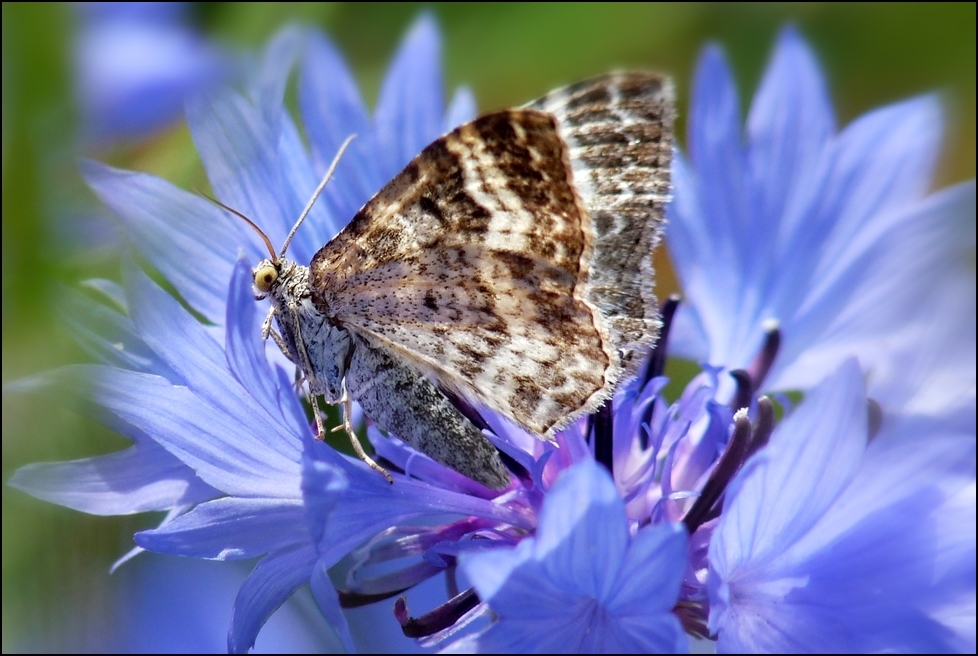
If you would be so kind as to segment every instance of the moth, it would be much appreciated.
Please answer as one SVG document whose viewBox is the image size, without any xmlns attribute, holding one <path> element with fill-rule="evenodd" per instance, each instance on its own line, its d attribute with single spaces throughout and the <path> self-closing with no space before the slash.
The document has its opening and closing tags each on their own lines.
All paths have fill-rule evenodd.
<svg viewBox="0 0 978 656">
<path fill-rule="evenodd" d="M 271 254 L 253 269 L 256 298 L 270 298 L 271 307 L 262 329 L 295 364 L 309 391 L 320 439 L 325 433 L 317 398 L 344 406 L 344 425 L 360 458 L 393 481 L 363 450 L 350 423 L 351 403 L 356 400 L 369 420 L 439 462 L 495 490 L 510 484 L 510 475 L 492 443 L 451 401 L 452 394 L 477 402 L 545 440 L 575 420 L 598 409 L 637 367 L 640 354 L 653 343 L 659 330 L 651 257 L 660 236 L 669 194 L 674 112 L 673 89 L 668 79 L 653 73 L 623 71 L 560 88 L 523 107 L 484 115 L 436 139 L 358 211 L 346 227 L 316 253 L 307 267 L 286 259 L 287 246 L 339 160 L 333 164 L 279 252 L 256 226 Z"/>
</svg>

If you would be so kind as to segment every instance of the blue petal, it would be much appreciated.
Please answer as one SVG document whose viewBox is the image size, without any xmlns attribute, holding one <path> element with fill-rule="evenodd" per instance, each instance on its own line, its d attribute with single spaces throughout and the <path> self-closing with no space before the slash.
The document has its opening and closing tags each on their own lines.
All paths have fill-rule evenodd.
<svg viewBox="0 0 978 656">
<path fill-rule="evenodd" d="M 538 524 L 535 557 L 545 563 L 546 569 L 556 580 L 560 580 L 568 593 L 593 597 L 601 604 L 608 603 L 629 539 L 624 504 L 606 471 L 593 461 L 586 460 L 561 475 L 547 496 Z"/>
<path fill-rule="evenodd" d="M 688 141 L 691 163 L 679 156 L 673 162 L 674 199 L 668 209 L 670 228 L 667 234 L 669 249 L 684 291 L 692 303 L 692 307 L 680 306 L 680 317 L 695 312 L 695 319 L 684 318 L 684 322 L 698 327 L 713 343 L 725 339 L 736 340 L 740 335 L 727 336 L 731 319 L 730 306 L 737 307 L 743 302 L 753 305 L 752 299 L 741 299 L 746 290 L 741 276 L 746 270 L 745 254 L 739 250 L 741 234 L 749 224 L 748 191 L 744 177 L 736 173 L 746 170 L 747 157 L 742 143 L 739 113 L 739 102 L 730 72 L 720 50 L 712 45 L 702 54 L 694 82 Z M 724 349 L 728 344 L 710 344 L 710 361 L 728 363 Z M 697 347 L 695 335 L 685 336 L 681 333 L 676 336 L 678 345 L 693 336 L 694 341 L 685 345 L 684 355 L 698 356 L 703 354 L 686 351 Z M 723 275 L 718 274 L 709 262 L 723 266 Z"/>
<path fill-rule="evenodd" d="M 181 118 L 185 95 L 215 84 L 225 75 L 227 68 L 224 54 L 180 25 L 143 20 L 102 20 L 87 21 L 80 30 L 75 49 L 78 93 L 86 134 L 97 139 L 136 138 L 143 137 Z"/>
<path fill-rule="evenodd" d="M 935 435 L 881 433 L 863 454 L 866 424 L 861 376 L 851 360 L 837 374 L 815 389 L 801 406 L 775 432 L 768 447 L 751 460 L 728 489 L 728 502 L 710 547 L 711 631 L 719 631 L 719 650 L 868 652 L 901 650 L 939 652 L 953 648 L 956 637 L 931 616 L 974 568 L 974 532 L 960 533 L 962 518 L 974 515 L 973 502 L 948 506 L 945 501 L 974 482 L 974 438 L 948 438 Z M 948 578 L 938 584 L 934 571 L 948 571 Z"/>
<path fill-rule="evenodd" d="M 273 372 L 265 356 L 265 345 L 260 338 L 260 323 L 256 311 L 257 304 L 252 294 L 252 276 L 250 268 L 240 259 L 232 277 L 227 308 L 226 356 L 231 372 L 241 384 L 272 417 L 281 417 L 297 436 L 310 434 L 308 422 L 291 385 L 283 389 L 276 385 L 277 376 Z"/>
<path fill-rule="evenodd" d="M 444 104 L 440 60 L 440 39 L 437 25 L 431 14 L 425 12 L 410 29 L 392 63 L 380 91 L 375 117 L 378 145 L 385 165 L 381 170 L 388 178 L 392 177 L 411 161 L 422 149 L 442 133 Z"/>
<path fill-rule="evenodd" d="M 734 173 L 745 169 L 746 157 L 742 141 L 738 97 L 729 68 L 721 51 L 716 46 L 710 46 L 703 52 L 695 75 L 689 127 L 688 144 L 690 155 L 698 176 L 701 210 L 715 232 L 700 234 L 712 244 L 712 255 L 742 271 L 742 254 L 734 250 L 738 243 L 738 235 L 750 221 L 744 179 Z M 680 191 L 689 192 L 676 188 L 677 200 Z"/>
<path fill-rule="evenodd" d="M 305 512 L 301 500 L 226 497 L 198 505 L 191 511 L 156 529 L 141 531 L 136 534 L 136 543 L 143 548 L 157 552 L 219 560 L 246 559 L 295 546 L 312 545 L 305 519 Z"/>
<path fill-rule="evenodd" d="M 921 323 L 907 320 L 919 316 L 920 309 L 937 288 L 946 283 L 948 273 L 966 256 L 969 242 L 963 235 L 962 222 L 975 214 L 975 184 L 971 181 L 939 192 L 897 214 L 891 213 L 886 220 L 877 222 L 877 229 L 857 238 L 851 235 L 847 246 L 825 250 L 811 280 L 803 283 L 808 290 L 806 304 L 783 333 L 782 348 L 768 385 L 775 388 L 805 387 L 815 382 L 850 353 L 858 352 L 866 368 L 887 362 L 901 332 L 910 329 L 918 330 Z"/>
<path fill-rule="evenodd" d="M 298 201 L 304 206 L 308 203 L 326 170 L 318 171 L 314 166 L 292 117 L 286 113 L 281 119 L 281 137 L 279 145 L 280 159 L 287 186 L 294 190 Z M 342 215 L 342 222 L 338 221 L 335 214 L 331 212 L 329 201 L 321 195 L 316 200 L 302 226 L 297 232 L 288 250 L 289 257 L 300 263 L 309 263 L 316 252 L 338 232 L 350 216 Z M 332 178 L 326 188 L 334 188 L 338 183 Z M 342 162 L 346 165 L 346 154 Z M 292 220 L 298 220 L 299 213 Z"/>
<path fill-rule="evenodd" d="M 38 498 L 80 511 L 98 515 L 119 515 L 171 509 L 176 506 L 194 504 L 216 496 L 218 492 L 204 483 L 184 464 L 151 441 L 118 452 L 103 456 L 60 463 L 43 463 L 27 465 L 16 472 L 7 483 Z"/>
<path fill-rule="evenodd" d="M 695 170 L 680 156 L 674 163 L 675 202 L 670 206 L 670 249 L 689 302 L 678 313 L 673 348 L 687 356 L 704 357 L 732 368 L 748 366 L 763 342 L 766 320 L 778 320 L 782 334 L 781 349 L 765 387 L 808 387 L 830 373 L 859 346 L 885 344 L 886 332 L 917 308 L 936 274 L 948 270 L 954 248 L 939 249 L 935 242 L 910 234 L 925 227 L 904 225 L 908 208 L 920 201 L 931 183 L 942 132 L 940 109 L 934 97 L 917 99 L 871 112 L 834 137 L 832 113 L 817 63 L 796 32 L 792 28 L 783 32 L 748 119 L 749 157 L 744 160 L 737 131 L 736 97 L 720 53 L 708 48 L 698 71 L 690 122 L 689 147 Z M 911 244 L 925 244 L 908 258 Z"/>
<path fill-rule="evenodd" d="M 710 563 L 722 575 L 753 563 L 770 560 L 810 530 L 854 476 L 867 441 L 867 410 L 862 374 L 855 360 L 848 360 L 837 373 L 812 390 L 801 405 L 778 426 L 766 447 L 750 460 L 729 486 L 720 523 L 710 548 Z"/>
<path fill-rule="evenodd" d="M 277 32 L 265 47 L 256 71 L 250 82 L 250 97 L 255 106 L 261 109 L 266 123 L 275 131 L 279 126 L 279 121 L 285 113 L 284 96 L 291 69 L 303 45 L 305 34 L 304 30 L 294 25 L 288 25 Z"/>
<path fill-rule="evenodd" d="M 448 132 L 463 124 L 472 120 L 477 117 L 477 104 L 474 95 L 469 87 L 463 86 L 457 89 L 445 113 L 443 128 L 443 132 Z"/>
<path fill-rule="evenodd" d="M 771 258 L 764 253 L 767 245 L 772 255 L 777 246 L 777 240 L 771 238 L 783 222 L 792 202 L 812 200 L 811 188 L 825 150 L 835 133 L 834 116 L 825 83 L 813 54 L 793 27 L 782 30 L 770 63 L 754 99 L 747 122 L 750 153 L 749 170 L 744 172 L 752 188 L 753 208 L 749 230 L 741 239 L 741 248 L 752 249 L 755 256 L 747 264 L 759 263 L 764 268 Z M 730 171 L 727 175 L 737 175 L 737 171 Z"/>
<path fill-rule="evenodd" d="M 318 33 L 311 33 L 299 77 L 299 101 L 305 128 L 310 140 L 316 168 L 324 172 L 345 139 L 352 134 L 357 135 L 345 154 L 324 194 L 330 213 L 340 225 L 345 224 L 355 213 L 392 176 L 385 176 L 378 161 L 378 148 L 372 123 L 361 98 L 357 85 L 344 61 L 331 42 Z"/>
<path fill-rule="evenodd" d="M 685 572 L 687 541 L 687 533 L 681 524 L 661 524 L 649 526 L 639 530 L 632 540 L 622 566 L 615 595 L 607 607 L 617 617 L 646 615 L 652 612 L 670 613 L 675 604 Z"/>
<path fill-rule="evenodd" d="M 277 160 L 284 176 L 284 189 L 293 196 L 299 207 L 304 206 L 319 183 L 321 173 L 325 173 L 325 166 L 315 167 L 292 118 L 283 105 L 283 99 L 291 68 L 299 52 L 304 49 L 308 31 L 291 26 L 282 29 L 266 48 L 252 92 L 253 103 L 260 109 L 270 133 L 279 135 Z M 318 201 L 312 208 L 302 229 L 296 235 L 289 249 L 290 257 L 301 263 L 310 262 L 311 256 L 341 228 L 330 215 L 326 201 Z M 299 215 L 298 211 L 290 219 L 289 229 Z"/>
<path fill-rule="evenodd" d="M 329 577 L 327 570 L 330 565 L 321 560 L 315 564 L 310 580 L 310 587 L 322 614 L 334 629 L 348 653 L 355 653 L 355 649 L 347 620 L 340 607 L 337 593 Z"/>
<path fill-rule="evenodd" d="M 263 429 L 205 403 L 185 387 L 175 386 L 157 376 L 103 367 L 91 366 L 88 380 L 93 397 L 107 410 L 119 417 L 122 421 L 143 431 L 196 472 L 199 477 L 212 486 L 227 493 L 242 496 L 262 496 L 294 499 L 299 493 L 300 468 L 298 463 L 267 447 L 263 442 L 267 437 L 285 436 L 283 431 L 268 433 L 273 427 Z M 261 437 L 254 435 L 254 431 L 262 432 Z"/>
<path fill-rule="evenodd" d="M 261 628 L 267 620 L 294 592 L 299 586 L 308 583 L 316 560 L 315 550 L 307 545 L 283 550 L 269 555 L 260 561 L 242 586 L 235 600 L 228 637 L 228 653 L 243 653 L 251 649 Z"/>
<path fill-rule="evenodd" d="M 940 282 L 929 299 L 919 306 L 917 317 L 907 322 L 889 350 L 890 362 L 884 360 L 870 368 L 868 383 L 869 396 L 880 404 L 884 414 L 919 415 L 928 416 L 954 427 L 962 434 L 975 435 L 976 373 L 976 283 L 974 271 L 956 272 Z"/>
<path fill-rule="evenodd" d="M 187 101 L 187 118 L 193 138 L 216 196 L 226 204 L 255 221 L 276 245 L 282 243 L 301 211 L 304 201 L 298 200 L 295 191 L 289 187 L 279 154 L 280 126 L 269 125 L 263 114 L 244 98 L 231 90 L 226 90 L 193 97 Z M 256 235 L 249 243 L 260 244 Z M 240 247 L 244 241 L 231 242 Z"/>
<path fill-rule="evenodd" d="M 90 353 L 106 363 L 125 368 L 160 375 L 176 383 L 183 382 L 143 341 L 129 317 L 74 290 L 68 290 L 60 305 L 60 309 L 71 332 L 71 337 Z M 118 292 L 125 294 L 120 286 Z M 124 295 L 121 302 L 125 305 Z"/>
<path fill-rule="evenodd" d="M 313 543 L 318 544 L 324 539 L 327 518 L 349 488 L 349 480 L 342 467 L 337 464 L 339 456 L 335 455 L 328 460 L 317 460 L 310 456 L 303 459 L 303 492 L 309 530 Z"/>
<path fill-rule="evenodd" d="M 226 285 L 242 245 L 246 244 L 238 226 L 220 210 L 204 199 L 180 190 L 169 183 L 153 176 L 114 169 L 90 160 L 83 160 L 80 165 L 85 179 L 101 200 L 121 218 L 129 235 L 139 250 L 155 268 L 159 270 L 189 304 L 211 321 L 219 323 L 223 320 L 226 300 Z M 259 254 L 256 246 L 251 252 Z"/>
<path fill-rule="evenodd" d="M 686 539 L 683 527 L 659 526 L 645 528 L 630 546 L 624 507 L 608 474 L 593 461 L 585 461 L 564 472 L 545 499 L 536 538 L 527 538 L 516 547 L 462 554 L 460 562 L 463 571 L 500 620 L 482 634 L 458 646 L 477 646 L 479 651 L 585 653 L 669 651 L 685 650 L 686 640 L 679 621 L 671 612 L 678 598 L 679 588 L 685 569 Z"/>
<path fill-rule="evenodd" d="M 873 217 L 878 221 L 889 211 L 902 209 L 923 197 L 932 184 L 943 135 L 942 111 L 937 96 L 924 96 L 877 109 L 857 119 L 840 133 L 833 148 L 829 171 L 815 204 L 816 214 L 809 218 L 820 225 L 837 225 L 842 232 L 834 238 L 843 246 L 849 235 L 873 229 Z"/>
<path fill-rule="evenodd" d="M 241 385 L 228 368 L 227 355 L 198 322 L 172 298 L 134 267 L 129 267 L 127 271 L 130 279 L 130 304 L 133 320 L 146 341 L 163 360 L 182 377 L 185 384 L 211 406 L 224 412 L 246 426 L 270 454 L 277 453 L 298 464 L 301 447 L 299 436 L 285 429 L 278 404 L 274 403 L 267 407 L 247 400 L 254 399 L 256 392 Z M 251 372 L 245 377 L 248 382 L 254 382 L 261 376 L 260 372 Z M 257 357 L 242 365 L 246 367 L 259 361 Z M 257 392 L 259 401 L 262 393 L 260 386 Z"/>
</svg>

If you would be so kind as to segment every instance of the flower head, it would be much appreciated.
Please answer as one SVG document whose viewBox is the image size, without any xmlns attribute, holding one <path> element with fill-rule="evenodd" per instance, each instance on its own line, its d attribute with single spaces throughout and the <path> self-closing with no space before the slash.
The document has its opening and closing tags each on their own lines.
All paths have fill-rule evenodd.
<svg viewBox="0 0 978 656">
<path fill-rule="evenodd" d="M 679 310 L 673 348 L 679 354 L 734 368 L 748 368 L 765 339 L 766 326 L 775 323 L 781 331 L 777 357 L 764 381 L 754 381 L 764 389 L 805 389 L 829 374 L 855 353 L 869 372 L 891 356 L 892 345 L 936 288 L 946 284 L 945 275 L 975 244 L 963 236 L 963 217 L 975 214 L 974 180 L 930 195 L 943 130 L 939 103 L 934 96 L 923 96 L 872 111 L 838 132 L 825 84 L 814 57 L 793 28 L 783 30 L 742 132 L 734 83 L 720 50 L 708 47 L 698 66 L 689 121 L 688 154 L 679 156 L 674 167 L 675 200 L 671 207 L 668 243 L 687 300 Z"/>
</svg>

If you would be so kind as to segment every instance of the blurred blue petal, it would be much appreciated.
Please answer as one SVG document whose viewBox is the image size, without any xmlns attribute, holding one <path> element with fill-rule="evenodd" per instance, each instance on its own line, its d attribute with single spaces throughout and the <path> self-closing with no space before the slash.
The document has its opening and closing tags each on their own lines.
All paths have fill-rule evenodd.
<svg viewBox="0 0 978 656">
<path fill-rule="evenodd" d="M 344 61 L 331 42 L 320 33 L 312 33 L 307 42 L 307 49 L 301 67 L 298 87 L 300 107 L 305 128 L 309 138 L 316 167 L 324 172 L 345 139 L 351 134 L 357 135 L 344 155 L 343 164 L 337 170 L 333 181 L 323 193 L 331 214 L 338 220 L 337 229 L 352 217 L 355 213 L 387 180 L 379 169 L 375 154 L 378 150 L 372 121 L 362 101 L 358 87 Z"/>
<path fill-rule="evenodd" d="M 440 59 L 440 35 L 433 16 L 425 12 L 409 30 L 396 55 L 382 84 L 375 114 L 378 146 L 385 165 L 381 169 L 386 180 L 392 177 L 426 146 L 442 133 L 444 105 Z"/>
<path fill-rule="evenodd" d="M 74 45 L 78 96 L 86 136 L 97 141 L 124 138 L 143 138 L 182 117 L 184 97 L 217 83 L 229 73 L 229 60 L 219 48 L 205 40 L 179 19 L 182 9 L 178 3 L 160 3 L 160 7 L 134 7 L 127 3 L 96 3 L 78 8 L 82 18 Z"/>
<path fill-rule="evenodd" d="M 186 465 L 152 442 L 148 441 L 112 454 L 67 462 L 31 464 L 20 469 L 8 480 L 9 484 L 41 499 L 94 515 L 120 515 L 165 510 L 174 507 L 202 502 L 216 495 L 217 491 L 203 483 Z"/>
<path fill-rule="evenodd" d="M 196 505 L 193 509 L 158 528 L 136 533 L 136 543 L 145 549 L 161 553 L 219 560 L 233 560 L 251 558 L 294 546 L 310 545 L 309 536 L 304 517 L 305 512 L 300 499 L 237 498 L 227 497 Z"/>
<path fill-rule="evenodd" d="M 146 553 L 109 578 L 110 597 L 99 613 L 103 622 L 91 623 L 72 637 L 73 650 L 94 653 L 227 653 L 227 634 L 233 601 L 249 570 L 238 563 L 222 563 L 171 557 Z M 255 653 L 331 653 L 341 648 L 323 619 L 318 616 L 309 595 L 300 595 L 287 602 L 266 625 L 255 646 Z M 92 621 L 91 607 L 80 612 L 75 622 Z"/>
<path fill-rule="evenodd" d="M 912 314 L 960 257 L 963 217 L 974 211 L 965 198 L 946 204 L 927 196 L 944 125 L 936 99 L 926 96 L 871 112 L 836 134 L 824 82 L 812 55 L 793 28 L 783 31 L 748 118 L 746 137 L 741 137 L 737 98 L 730 73 L 717 48 L 707 48 L 697 69 L 689 129 L 689 159 L 679 156 L 674 165 L 675 200 L 670 207 L 669 247 L 687 298 L 679 310 L 673 346 L 677 353 L 734 368 L 748 367 L 761 347 L 772 321 L 779 327 L 780 349 L 762 389 L 808 388 L 836 369 L 847 356 L 861 351 L 864 366 L 872 366 L 904 318 Z"/>
<path fill-rule="evenodd" d="M 187 118 L 194 140 L 212 187 L 218 199 L 256 222 L 268 234 L 277 251 L 301 210 L 301 206 L 292 189 L 288 188 L 279 157 L 279 134 L 275 126 L 269 125 L 263 113 L 240 94 L 230 90 L 192 97 L 187 103 Z"/>
<path fill-rule="evenodd" d="M 445 112 L 443 128 L 443 132 L 448 132 L 459 126 L 476 118 L 477 114 L 477 106 L 475 98 L 470 88 L 462 86 L 458 88 L 452 98 Z"/>
<path fill-rule="evenodd" d="M 249 252 L 259 257 L 262 252 L 257 236 L 249 236 L 225 213 L 203 198 L 182 190 L 163 180 L 150 175 L 119 170 L 85 159 L 80 165 L 85 179 L 99 197 L 122 221 L 129 238 L 151 265 L 160 271 L 194 309 L 215 323 L 222 322 L 225 314 L 227 282 L 241 249 L 253 244 Z"/>
<path fill-rule="evenodd" d="M 119 299 L 114 308 L 102 302 L 98 302 L 77 290 L 66 290 L 59 304 L 59 308 L 74 340 L 78 342 L 89 354 L 105 363 L 124 368 L 157 374 L 174 381 L 179 380 L 179 376 L 168 367 L 144 342 L 129 317 L 119 310 L 127 308 L 123 288 L 112 281 L 98 280 L 85 283 L 90 289 L 96 284 L 112 291 Z"/>
<path fill-rule="evenodd" d="M 770 63 L 753 101 L 747 121 L 748 157 L 752 212 L 741 241 L 746 248 L 778 247 L 778 241 L 769 238 L 770 232 L 783 228 L 783 222 L 800 195 L 805 202 L 811 186 L 811 173 L 817 166 L 835 131 L 835 120 L 825 84 L 813 54 L 794 28 L 787 28 L 780 34 Z M 763 267 L 772 260 L 774 253 L 756 252 L 756 256 L 747 264 Z M 778 177 L 772 176 L 770 172 L 778 172 Z"/>
<path fill-rule="evenodd" d="M 316 558 L 316 551 L 307 544 L 271 553 L 260 561 L 241 587 L 235 600 L 227 642 L 228 653 L 244 653 L 253 647 L 259 631 L 268 619 L 294 592 L 300 586 L 308 583 Z"/>
</svg>

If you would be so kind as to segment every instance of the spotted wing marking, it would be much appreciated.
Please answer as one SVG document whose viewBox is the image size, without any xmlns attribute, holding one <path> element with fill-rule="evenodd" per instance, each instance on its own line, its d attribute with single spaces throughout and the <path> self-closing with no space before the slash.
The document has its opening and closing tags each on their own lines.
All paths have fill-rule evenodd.
<svg viewBox="0 0 978 656">
<path fill-rule="evenodd" d="M 558 133 L 567 145 L 575 185 L 591 218 L 595 233 L 595 253 L 592 265 L 588 298 L 609 320 L 616 345 L 626 351 L 648 346 L 655 340 L 659 329 L 651 253 L 660 240 L 667 202 L 670 198 L 670 169 L 673 146 L 674 92 L 670 80 L 653 73 L 625 72 L 606 75 L 555 90 L 526 107 L 551 113 L 556 118 Z"/>
<path fill-rule="evenodd" d="M 548 436 L 577 417 L 595 409 L 609 395 L 620 372 L 617 351 L 611 341 L 608 323 L 587 298 L 587 284 L 593 256 L 593 226 L 572 185 L 570 163 L 551 114 L 529 110 L 515 110 L 490 114 L 465 125 L 434 142 L 358 213 L 349 226 L 315 256 L 311 266 L 315 303 L 344 326 L 380 346 L 397 353 L 437 379 L 443 385 L 475 399 L 540 436 Z"/>
</svg>

